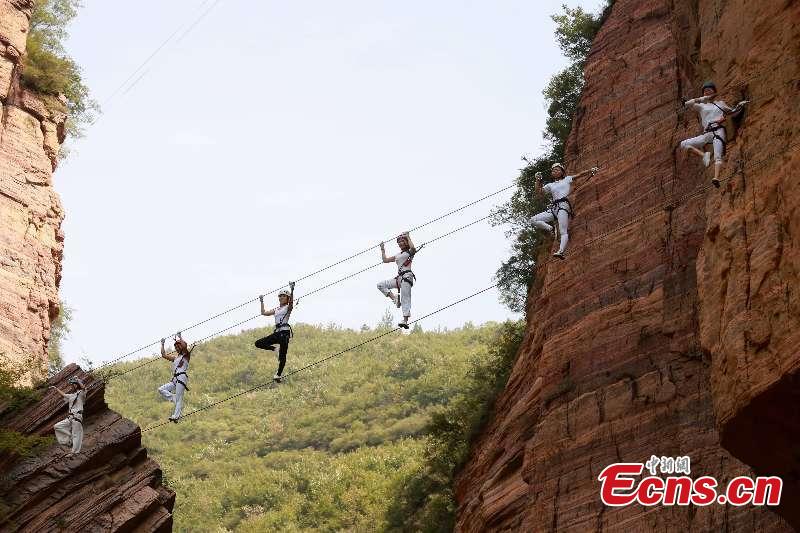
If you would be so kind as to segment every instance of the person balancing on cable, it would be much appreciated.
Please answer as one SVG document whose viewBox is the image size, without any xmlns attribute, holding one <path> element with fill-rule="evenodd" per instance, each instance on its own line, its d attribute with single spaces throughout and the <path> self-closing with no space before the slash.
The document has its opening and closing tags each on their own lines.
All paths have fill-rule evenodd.
<svg viewBox="0 0 800 533">
<path fill-rule="evenodd" d="M 416 278 L 411 270 L 411 266 L 414 256 L 422 248 L 416 248 L 411 241 L 409 232 L 404 232 L 396 238 L 397 243 L 400 248 L 400 253 L 394 256 L 387 256 L 384 242 L 379 243 L 383 263 L 395 262 L 398 268 L 398 275 L 394 278 L 377 283 L 378 290 L 392 301 L 398 308 L 402 307 L 403 319 L 398 326 L 409 330 L 408 322 L 411 308 L 411 289 Z M 397 295 L 393 294 L 392 289 L 397 289 Z"/>
<path fill-rule="evenodd" d="M 711 183 L 716 187 L 720 187 L 719 172 L 724 158 L 727 137 L 724 123 L 727 116 L 735 116 L 741 113 L 745 105 L 750 101 L 744 100 L 739 102 L 734 108 L 730 108 L 724 101 L 716 99 L 717 91 L 714 82 L 708 81 L 702 87 L 703 96 L 685 101 L 685 107 L 697 111 L 703 128 L 703 133 L 698 136 L 684 140 L 680 144 L 680 149 L 692 151 L 702 158 L 704 165 L 708 167 L 711 160 L 711 153 L 702 151 L 705 145 L 711 143 L 713 147 L 714 167 L 714 177 Z"/>
<path fill-rule="evenodd" d="M 165 339 L 161 338 L 161 356 L 173 363 L 173 375 L 171 380 L 167 383 L 159 387 L 158 391 L 164 399 L 175 403 L 173 414 L 169 417 L 169 421 L 177 423 L 182 411 L 184 395 L 188 388 L 188 374 L 187 374 L 191 353 L 195 349 L 196 344 L 189 348 L 186 341 L 182 337 L 179 331 L 174 339 L 174 353 L 166 353 L 165 348 Z"/>
<path fill-rule="evenodd" d="M 71 446 L 71 451 L 66 454 L 68 458 L 80 452 L 84 435 L 82 422 L 83 418 L 83 411 L 86 398 L 86 388 L 82 380 L 75 377 L 69 379 L 70 392 L 66 393 L 54 386 L 49 387 L 55 390 L 64 398 L 68 406 L 68 416 L 54 425 L 54 430 L 57 441 L 62 445 Z"/>
<path fill-rule="evenodd" d="M 278 307 L 268 310 L 265 309 L 264 300 L 264 296 L 259 296 L 261 308 L 261 314 L 265 316 L 274 316 L 275 320 L 275 327 L 274 332 L 266 337 L 259 339 L 255 342 L 255 346 L 260 349 L 269 350 L 275 350 L 275 345 L 279 345 L 278 357 L 279 365 L 276 373 L 273 378 L 276 382 L 280 383 L 286 362 L 289 342 L 292 335 L 292 329 L 288 322 L 292 311 L 295 305 L 293 295 L 295 283 L 289 283 L 290 290 L 281 290 L 278 295 L 279 303 Z"/>
<path fill-rule="evenodd" d="M 555 258 L 564 259 L 568 240 L 568 229 L 569 221 L 574 215 L 572 205 L 568 198 L 574 180 L 586 176 L 594 176 L 598 171 L 598 167 L 573 175 L 566 175 L 564 166 L 560 163 L 554 163 L 551 168 L 551 174 L 553 181 L 542 186 L 542 173 L 536 173 L 536 188 L 545 192 L 550 196 L 551 200 L 546 210 L 532 217 L 531 222 L 534 227 L 548 232 L 555 237 L 555 226 L 557 222 L 560 238 L 560 245 L 558 250 L 553 254 Z"/>
</svg>

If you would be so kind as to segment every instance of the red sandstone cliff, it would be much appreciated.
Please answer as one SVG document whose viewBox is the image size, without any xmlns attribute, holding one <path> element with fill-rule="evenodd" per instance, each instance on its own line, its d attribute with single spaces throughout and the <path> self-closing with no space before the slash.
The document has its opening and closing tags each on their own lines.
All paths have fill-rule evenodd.
<svg viewBox="0 0 800 533">
<path fill-rule="evenodd" d="M 159 467 L 141 446 L 141 432 L 139 427 L 109 409 L 104 400 L 104 386 L 90 388 L 84 411 L 85 435 L 82 452 L 71 458 L 65 458 L 66 448 L 55 443 L 34 457 L 22 458 L 0 454 L 0 471 L 4 472 L 0 484 L 0 499 L 4 507 L 0 516 L 0 532 L 42 532 L 49 531 L 84 532 L 171 532 L 175 493 L 161 485 L 162 477 Z M 52 425 L 66 416 L 65 401 L 54 391 L 48 391 L 40 401 L 23 409 L 7 413 L 0 405 L 0 422 L 2 426 L 26 434 L 53 435 Z M 93 380 L 74 365 L 70 365 L 47 383 L 64 389 L 70 376 L 78 376 L 93 384 Z"/>
<path fill-rule="evenodd" d="M 43 99 L 22 87 L 19 80 L 21 57 L 25 51 L 32 0 L 0 0 L 0 354 L 15 362 L 32 359 L 38 367 L 45 368 L 51 321 L 58 315 L 58 286 L 60 282 L 63 236 L 60 227 L 64 216 L 58 195 L 52 189 L 52 173 L 56 166 L 58 153 L 64 138 L 64 124 L 66 116 L 59 102 L 54 99 L 46 105 Z"/>
<path fill-rule="evenodd" d="M 607 21 L 598 33 L 586 69 L 586 85 L 568 145 L 568 168 L 583 169 L 599 163 L 602 173 L 572 194 L 578 215 L 570 229 L 572 255 L 565 261 L 541 266 L 529 297 L 528 331 L 510 380 L 457 483 L 459 531 L 789 531 L 800 526 L 800 419 L 798 415 L 800 351 L 799 214 L 800 110 L 800 2 L 783 0 L 704 2 L 684 0 L 617 0 Z M 706 473 L 724 481 L 741 474 L 779 474 L 786 482 L 783 504 L 774 510 L 716 505 L 704 507 L 603 507 L 596 477 L 604 466 L 618 461 L 643 462 L 651 455 L 691 455 L 693 478 Z M 674 150 L 679 140 L 699 131 L 696 116 L 682 112 L 679 99 L 696 95 L 700 82 L 713 77 L 730 103 L 747 97 L 754 101 L 730 149 L 724 175 L 739 170 L 719 190 L 707 189 L 711 168 L 705 173 L 697 160 Z M 537 376 L 543 377 L 542 388 L 531 389 Z"/>
</svg>

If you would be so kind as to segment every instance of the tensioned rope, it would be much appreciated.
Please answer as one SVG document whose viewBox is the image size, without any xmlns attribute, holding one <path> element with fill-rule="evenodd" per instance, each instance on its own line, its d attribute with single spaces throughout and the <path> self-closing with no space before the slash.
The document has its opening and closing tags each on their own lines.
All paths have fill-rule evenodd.
<svg viewBox="0 0 800 533">
<path fill-rule="evenodd" d="M 395 332 L 399 331 L 402 328 L 396 327 L 371 338 L 330 355 L 297 369 L 290 371 L 281 378 L 283 380 L 291 376 L 310 369 L 334 358 L 338 357 Z M 276 385 L 274 381 L 260 384 L 220 400 L 215 401 L 182 415 L 181 419 L 191 416 L 211 408 L 239 397 L 271 385 Z M 488 291 L 496 287 L 497 283 L 492 285 L 431 312 L 417 319 L 410 321 L 409 324 L 415 324 L 427 318 Z M 143 429 L 142 433 L 154 430 L 169 423 L 170 422 L 161 422 Z"/>
<path fill-rule="evenodd" d="M 622 224 L 598 235 L 574 247 L 570 256 L 574 256 L 580 252 L 576 250 L 586 249 L 594 243 L 662 211 L 674 209 L 687 200 L 709 190 L 711 185 L 700 185 L 690 192 L 681 196 L 665 205 L 658 205 Z M 774 153 L 759 160 L 741 165 L 736 170 L 721 178 L 719 182 L 724 183 L 733 178 L 745 168 L 755 168 L 774 158 Z M 308 292 L 299 298 L 319 292 L 344 280 L 349 279 L 382 264 L 381 262 L 344 277 L 336 281 Z M 258 314 L 212 334 L 197 341 L 196 345 L 216 336 L 262 316 Z M 476 220 L 424 243 L 420 247 L 453 234 L 466 228 L 479 223 L 489 218 L 490 215 Z M 107 378 L 106 382 L 136 370 L 159 360 L 160 356 Z M 536 269 L 554 261 L 554 257 L 535 265 Z M 800 145 L 800 141 L 786 147 L 782 152 L 796 146 Z"/>
<path fill-rule="evenodd" d="M 417 226 L 408 231 L 414 231 L 447 217 L 464 209 L 507 190 L 515 186 L 517 179 L 515 183 L 498 190 L 485 196 Z M 254 298 L 225 310 L 213 316 L 184 328 L 179 331 L 185 331 L 199 326 L 222 316 L 233 311 L 255 302 L 259 298 Z M 297 280 L 306 279 L 352 259 L 370 251 L 375 247 L 369 247 L 354 254 L 303 276 Z M 98 368 L 99 370 L 108 366 L 122 359 L 149 347 L 156 345 L 158 341 L 156 341 L 132 351 L 105 363 Z M 306 295 L 315 293 L 325 289 L 345 280 L 351 278 L 372 268 L 381 264 L 381 263 L 368 267 L 334 282 L 314 290 Z M 645 218 L 664 208 L 662 207 L 657 207 L 626 224 L 597 237 L 597 239 L 601 238 L 634 222 Z M 257 315 L 252 317 L 204 338 L 200 342 L 256 318 L 261 315 Z M 283 285 L 266 293 L 265 292 L 264 296 L 278 291 L 287 285 Z M 739 83 L 762 76 L 763 73 L 739 81 Z M 698 194 L 708 189 L 708 187 L 704 187 L 699 189 L 693 194 Z M 486 219 L 488 216 L 467 225 L 467 227 Z M 144 365 L 139 366 L 122 373 L 118 375 L 121 375 Z M 586 152 L 582 149 L 579 154 L 583 157 Z M 651 127 L 646 129 L 655 128 L 658 124 L 651 124 Z M 451 233 L 438 237 L 434 240 L 445 237 Z M 604 167 L 608 165 L 609 161 L 604 161 Z M 674 116 L 674 111 L 669 113 L 670 116 Z M 585 243 L 579 247 L 584 247 L 589 243 Z M 644 132 L 638 131 L 639 136 Z M 683 199 L 678 199 L 679 204 Z M 590 150 L 587 152 L 593 152 L 596 150 Z M 689 197 L 691 195 L 687 195 L 684 199 Z M 727 181 L 727 177 L 722 181 Z M 462 228 L 453 231 L 458 231 Z M 598 149 L 602 147 L 597 146 Z"/>
<path fill-rule="evenodd" d="M 303 294 L 297 297 L 298 301 L 314 294 L 318 293 L 379 266 L 385 264 L 381 261 L 357 271 L 317 288 Z M 488 219 L 492 215 L 487 215 L 433 238 L 421 244 L 416 248 L 419 249 L 432 243 L 448 237 L 463 230 L 478 224 Z M 258 318 L 263 316 L 259 313 L 213 333 L 196 341 L 194 345 L 200 344 L 222 333 L 229 331 Z M 96 382 L 98 386 L 101 383 L 106 383 L 112 380 L 125 375 L 157 361 L 161 360 L 161 356 L 157 356 L 131 368 L 111 375 L 101 381 Z M 175 353 L 172 349 L 169 354 Z"/>
<path fill-rule="evenodd" d="M 124 94 L 130 91 L 142 78 L 147 71 L 142 72 L 138 77 L 136 77 L 140 72 L 146 66 L 181 32 L 178 42 L 187 36 L 216 6 L 222 0 L 214 0 L 210 7 L 209 7 L 198 16 L 194 20 L 182 33 L 183 24 L 179 25 L 165 40 L 161 42 L 147 58 L 133 70 L 125 80 L 118 86 L 111 93 L 102 104 L 102 106 L 108 106 L 120 92 L 125 88 Z M 205 0 L 196 8 L 196 13 L 201 11 L 209 2 L 209 0 Z M 94 125 L 104 115 L 99 115 L 90 122 L 90 126 Z M 129 84 L 133 79 L 133 82 Z"/>
<path fill-rule="evenodd" d="M 575 247 L 579 249 L 587 248 L 591 244 L 607 236 L 666 209 L 673 208 L 690 198 L 705 192 L 710 189 L 711 185 L 699 186 L 692 192 L 684 195 L 666 205 L 658 205 L 617 227 L 600 234 L 589 240 Z M 303 295 L 302 297 L 317 293 L 378 266 L 383 263 L 377 263 L 318 288 Z M 780 154 L 780 152 L 775 152 L 760 160 L 742 165 L 728 176 L 721 178 L 720 183 L 726 182 L 744 168 L 754 167 Z M 418 229 L 443 218 L 451 214 L 499 193 L 513 186 L 513 184 L 475 201 L 418 226 L 413 229 Z M 481 218 L 424 243 L 420 247 L 448 236 L 485 220 L 491 215 Z M 259 314 L 239 322 L 201 339 L 197 343 L 202 342 L 257 318 L 262 315 Z M 119 377 L 160 359 L 154 358 L 144 363 L 110 377 L 107 381 Z M 345 261 L 374 249 L 371 247 L 331 265 L 340 264 Z M 228 312 L 254 302 L 257 298 L 226 311 Z M 223 315 L 225 312 L 192 326 L 196 326 Z M 314 273 L 309 274 L 300 279 L 307 278 L 328 268 L 328 266 Z M 795 143 L 786 147 L 782 152 L 799 144 Z M 99 370 L 118 360 L 104 364 Z M 576 251 L 574 248 L 571 255 L 575 255 Z"/>
<path fill-rule="evenodd" d="M 514 179 L 514 183 L 426 222 L 408 230 L 413 231 L 431 224 L 512 188 L 518 183 Z M 662 112 L 656 122 L 652 122 L 653 116 L 649 117 L 651 123 L 649 127 L 641 129 L 633 128 L 632 134 L 614 135 L 615 142 L 630 136 L 640 136 L 650 130 L 654 130 L 660 126 L 661 122 L 674 117 L 677 110 L 673 109 L 668 109 Z M 210 317 L 175 331 L 187 331 L 204 324 L 257 301 L 257 297 L 226 309 Z M 298 278 L 294 281 L 301 281 L 325 271 L 373 250 L 375 246 L 372 246 Z M 128 352 L 99 366 L 98 370 L 106 367 L 143 350 L 157 345 L 158 341 L 154 341 Z M 597 143 L 592 149 L 590 145 L 583 146 L 579 151 L 580 157 L 584 158 L 587 154 L 591 154 L 608 148 L 610 140 L 603 143 Z M 769 72 L 763 72 L 737 81 L 738 84 L 761 77 L 775 70 L 771 68 Z M 214 3 L 184 34 L 191 30 L 218 2 Z M 259 296 L 265 296 L 277 292 L 289 284 L 285 284 Z M 173 38 L 174 34 L 162 43 L 162 47 Z M 605 167 L 612 161 L 607 159 L 602 166 Z M 756 101 L 751 100 L 751 104 L 757 104 Z"/>
<path fill-rule="evenodd" d="M 513 183 L 427 221 L 412 228 L 407 231 L 415 231 L 435 223 L 486 200 L 502 193 L 516 186 L 516 179 Z M 294 280 L 296 282 L 305 280 L 374 250 L 377 246 L 373 245 L 299 277 Z M 230 307 L 214 315 L 185 327 L 175 330 L 185 332 L 214 320 L 258 301 L 258 297 L 246 301 Z M 146 349 L 157 345 L 159 341 L 157 340 L 132 350 L 104 363 L 96 369 L 99 370 Z M 281 289 L 288 286 L 287 283 L 270 290 L 259 296 L 265 296 L 276 293 Z M 433 240 L 438 240 L 444 236 L 440 236 Z M 389 242 L 391 238 L 381 242 Z"/>
</svg>

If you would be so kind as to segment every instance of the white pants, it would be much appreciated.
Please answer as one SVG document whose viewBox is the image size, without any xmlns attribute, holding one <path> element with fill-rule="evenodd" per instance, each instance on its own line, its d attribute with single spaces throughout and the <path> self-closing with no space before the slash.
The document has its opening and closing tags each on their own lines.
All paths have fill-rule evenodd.
<svg viewBox="0 0 800 533">
<path fill-rule="evenodd" d="M 557 211 L 558 230 L 560 237 L 560 242 L 559 253 L 564 253 L 569 239 L 568 235 L 569 213 L 565 210 L 561 209 Z M 555 223 L 555 218 L 550 211 L 545 211 L 534 216 L 531 220 L 532 225 L 537 228 L 550 232 L 554 229 L 551 224 Z"/>
<path fill-rule="evenodd" d="M 702 151 L 705 145 L 711 143 L 713 144 L 714 160 L 717 163 L 722 163 L 724 152 L 724 142 L 713 135 L 715 134 L 722 139 L 726 139 L 726 133 L 724 128 L 721 128 L 713 132 L 707 132 L 692 138 L 684 140 L 680 143 L 680 149 L 687 150 L 690 148 L 696 148 Z"/>
<path fill-rule="evenodd" d="M 173 414 L 171 418 L 175 419 L 180 418 L 183 405 L 183 400 L 185 391 L 185 387 L 181 383 L 176 383 L 171 381 L 158 388 L 159 392 L 165 400 L 174 402 L 175 406 Z M 183 380 L 186 381 L 186 376 L 182 376 Z"/>
<path fill-rule="evenodd" d="M 58 442 L 63 445 L 71 445 L 71 453 L 79 453 L 82 447 L 83 433 L 83 429 L 82 422 L 74 418 L 67 417 L 54 425 L 55 436 Z"/>
<path fill-rule="evenodd" d="M 410 317 L 411 301 L 411 284 L 406 281 L 402 281 L 400 289 L 401 301 L 403 316 L 406 317 Z M 399 278 L 394 278 L 380 282 L 377 285 L 378 290 L 387 297 L 391 294 L 392 289 L 396 289 Z M 412 275 L 408 274 L 406 275 L 409 277 Z"/>
</svg>

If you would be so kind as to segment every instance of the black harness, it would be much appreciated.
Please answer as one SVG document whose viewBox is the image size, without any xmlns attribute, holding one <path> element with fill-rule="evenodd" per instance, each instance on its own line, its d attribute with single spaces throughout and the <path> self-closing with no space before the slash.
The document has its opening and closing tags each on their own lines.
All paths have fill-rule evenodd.
<svg viewBox="0 0 800 533">
<path fill-rule="evenodd" d="M 280 323 L 276 324 L 274 331 L 276 333 L 284 333 L 288 334 L 289 338 L 293 338 L 293 331 L 292 326 L 288 323 L 291 313 L 289 310 Z M 284 327 L 288 327 L 288 330 L 279 330 Z"/>
<path fill-rule="evenodd" d="M 570 201 L 567 197 L 555 199 L 549 204 L 548 209 L 553 216 L 557 221 L 558 217 L 558 213 L 561 211 L 565 211 L 571 219 L 574 217 L 573 207 Z"/>
<path fill-rule="evenodd" d="M 173 376 L 173 382 L 177 384 L 181 384 L 187 392 L 190 390 L 184 381 L 183 381 L 178 377 L 182 375 L 187 376 L 189 375 L 184 371 L 180 371 L 182 372 L 175 372 Z"/>
<path fill-rule="evenodd" d="M 419 249 L 415 249 L 413 252 L 409 249 L 409 257 L 407 261 L 399 268 L 397 277 L 396 278 L 396 285 L 398 290 L 400 289 L 403 282 L 408 283 L 412 288 L 416 278 L 416 277 L 412 270 L 408 269 L 403 270 L 403 267 L 410 266 L 416 253 Z M 407 277 L 408 273 L 411 276 Z"/>
</svg>

